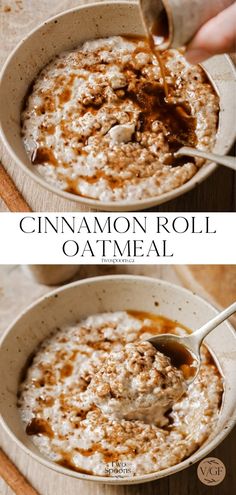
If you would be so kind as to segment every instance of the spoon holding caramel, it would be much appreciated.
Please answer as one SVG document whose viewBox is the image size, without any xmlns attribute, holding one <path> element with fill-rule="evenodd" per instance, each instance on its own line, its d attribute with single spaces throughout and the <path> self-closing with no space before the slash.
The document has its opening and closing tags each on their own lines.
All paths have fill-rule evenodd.
<svg viewBox="0 0 236 495">
<path fill-rule="evenodd" d="M 229 317 L 236 312 L 236 302 L 235 302 L 224 310 L 193 333 L 186 336 L 178 336 L 171 334 L 163 334 L 146 339 L 160 352 L 161 352 L 170 358 L 172 365 L 182 370 L 184 377 L 188 384 L 192 383 L 196 378 L 200 368 L 201 363 L 200 348 L 203 341 L 208 334 Z"/>
</svg>

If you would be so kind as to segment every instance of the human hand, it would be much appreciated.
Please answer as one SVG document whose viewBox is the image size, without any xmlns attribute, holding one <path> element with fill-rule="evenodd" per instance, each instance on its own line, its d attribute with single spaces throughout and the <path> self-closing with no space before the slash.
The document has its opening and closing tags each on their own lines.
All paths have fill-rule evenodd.
<svg viewBox="0 0 236 495">
<path fill-rule="evenodd" d="M 186 60 L 192 64 L 197 64 L 214 55 L 224 53 L 229 53 L 236 50 L 236 3 L 221 12 L 215 17 L 211 19 L 205 24 L 200 29 L 186 48 Z"/>
</svg>

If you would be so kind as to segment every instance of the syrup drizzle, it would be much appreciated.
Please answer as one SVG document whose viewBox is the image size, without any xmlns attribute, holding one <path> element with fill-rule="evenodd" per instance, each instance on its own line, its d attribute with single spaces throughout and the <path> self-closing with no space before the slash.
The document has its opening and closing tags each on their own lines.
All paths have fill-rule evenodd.
<svg viewBox="0 0 236 495">
<path fill-rule="evenodd" d="M 154 41 L 152 34 L 149 34 L 147 37 L 147 41 L 150 48 L 150 50 L 156 59 L 159 65 L 162 79 L 163 80 L 163 84 L 166 100 L 168 101 L 169 94 L 169 90 L 166 77 L 166 69 L 164 61 L 160 51 L 157 50 Z"/>
<path fill-rule="evenodd" d="M 147 35 L 147 41 L 149 45 L 151 51 L 155 57 L 158 62 L 160 69 L 166 98 L 168 102 L 169 91 L 167 82 L 166 77 L 166 69 L 161 52 L 163 50 L 157 50 L 157 46 L 155 43 L 155 38 L 159 39 L 160 41 L 159 45 L 168 40 L 169 32 L 169 23 L 167 14 L 165 9 L 162 9 L 156 19 L 153 23 Z"/>
</svg>

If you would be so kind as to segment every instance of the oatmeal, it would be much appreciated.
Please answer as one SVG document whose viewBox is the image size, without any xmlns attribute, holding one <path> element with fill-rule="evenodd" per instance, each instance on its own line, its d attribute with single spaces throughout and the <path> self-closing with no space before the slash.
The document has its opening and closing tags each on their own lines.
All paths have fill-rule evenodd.
<svg viewBox="0 0 236 495">
<path fill-rule="evenodd" d="M 151 343 L 145 341 L 127 344 L 121 351 L 112 352 L 108 357 L 104 364 L 92 379 L 87 389 L 87 393 L 91 397 L 94 404 L 101 409 L 102 413 L 111 418 L 120 419 L 140 419 L 147 423 L 154 423 L 162 426 L 168 422 L 164 415 L 183 394 L 186 390 L 186 385 L 183 373 L 172 365 L 170 359 L 163 354 L 157 351 Z"/>
<path fill-rule="evenodd" d="M 124 346 L 140 342 L 156 334 L 170 332 L 181 335 L 186 333 L 184 327 L 163 317 L 134 311 L 95 314 L 74 325 L 59 329 L 41 344 L 27 369 L 19 390 L 19 409 L 27 432 L 43 454 L 53 461 L 76 471 L 99 475 L 107 476 L 107 464 L 114 462 L 131 462 L 134 468 L 131 475 L 136 476 L 161 470 L 178 463 L 193 453 L 209 436 L 215 427 L 218 417 L 223 390 L 222 379 L 207 349 L 202 345 L 202 364 L 199 375 L 183 394 L 164 415 L 166 424 L 159 426 L 153 416 L 153 423 L 147 423 L 140 419 L 132 420 L 117 418 L 103 413 L 96 403 L 97 397 L 93 389 L 94 378 L 103 368 L 110 354 L 124 352 Z"/>
<path fill-rule="evenodd" d="M 26 105 L 22 115 L 22 136 L 27 151 L 38 173 L 53 185 L 65 191 L 104 202 L 138 200 L 159 195 L 176 188 L 188 181 L 197 171 L 202 161 L 186 158 L 176 159 L 173 154 L 183 145 L 196 146 L 200 149 L 213 149 L 217 127 L 219 104 L 218 97 L 201 66 L 190 66 L 179 50 L 167 50 L 162 56 L 168 88 L 168 99 L 165 94 L 161 67 L 146 40 L 137 37 L 116 37 L 88 41 L 72 52 L 63 53 L 45 67 L 39 75 L 26 101 Z"/>
</svg>

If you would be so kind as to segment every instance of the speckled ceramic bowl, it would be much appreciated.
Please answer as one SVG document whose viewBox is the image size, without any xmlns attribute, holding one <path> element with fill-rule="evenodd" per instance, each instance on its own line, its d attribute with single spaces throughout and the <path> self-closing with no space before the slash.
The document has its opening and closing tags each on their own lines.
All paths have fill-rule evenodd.
<svg viewBox="0 0 236 495">
<path fill-rule="evenodd" d="M 77 478 L 101 483 L 120 484 L 133 484 L 146 482 L 170 475 L 185 468 L 204 457 L 222 441 L 233 427 L 235 421 L 236 399 L 236 387 L 235 383 L 236 369 L 236 335 L 229 323 L 223 323 L 207 337 L 206 341 L 213 354 L 221 372 L 224 378 L 224 396 L 219 420 L 214 432 L 204 445 L 186 460 L 170 468 L 158 472 L 132 478 L 120 479 L 86 475 L 62 467 L 44 457 L 26 434 L 16 405 L 17 397 L 17 390 L 22 369 L 31 354 L 42 340 L 47 337 L 54 328 L 72 323 L 95 313 L 131 309 L 156 313 L 178 321 L 194 330 L 200 326 L 216 314 L 216 310 L 209 304 L 189 291 L 166 282 L 144 277 L 119 275 L 93 278 L 73 283 L 55 291 L 45 296 L 25 310 L 10 327 L 2 338 L 0 345 L 0 403 L 1 423 L 17 444 L 36 460 L 57 472 Z"/>
<path fill-rule="evenodd" d="M 0 82 L 0 133 L 5 144 L 17 166 L 19 166 L 41 185 L 66 199 L 78 202 L 90 208 L 111 211 L 133 211 L 148 208 L 169 201 L 190 190 L 210 175 L 216 169 L 216 164 L 210 163 L 205 164 L 190 181 L 180 187 L 164 194 L 137 201 L 102 202 L 65 192 L 51 185 L 41 176 L 37 172 L 27 156 L 20 134 L 20 115 L 24 99 L 30 85 L 42 68 L 53 58 L 62 51 L 72 49 L 85 40 L 113 35 L 128 34 L 143 34 L 143 25 L 141 20 L 137 3 L 127 2 L 108 2 L 86 5 L 63 13 L 45 22 L 27 36 L 16 48 L 7 61 L 3 69 Z M 222 55 L 208 60 L 204 65 L 220 96 L 220 123 L 214 152 L 224 154 L 230 149 L 236 136 L 235 125 L 236 101 L 233 97 L 236 90 L 236 73 L 229 57 Z"/>
</svg>

